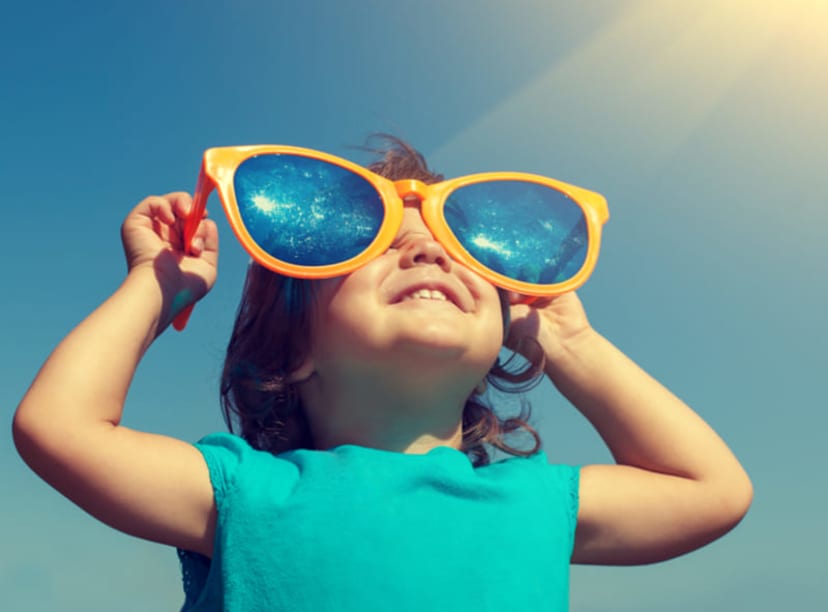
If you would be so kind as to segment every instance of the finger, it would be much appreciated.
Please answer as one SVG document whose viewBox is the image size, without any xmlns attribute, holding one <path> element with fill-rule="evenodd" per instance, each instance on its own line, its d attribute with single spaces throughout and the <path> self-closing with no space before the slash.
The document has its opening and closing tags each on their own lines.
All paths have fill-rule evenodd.
<svg viewBox="0 0 828 612">
<path fill-rule="evenodd" d="M 507 293 L 508 295 L 510 305 L 518 304 L 523 302 L 523 296 L 517 292 L 511 291 Z"/>
<path fill-rule="evenodd" d="M 520 319 L 525 316 L 526 316 L 531 312 L 531 308 L 525 304 L 514 304 L 510 306 L 510 314 L 513 322 Z"/>
<path fill-rule="evenodd" d="M 135 212 L 147 214 L 154 222 L 159 222 L 169 225 L 175 222 L 175 219 L 170 202 L 161 196 L 151 196 L 144 199 Z"/>
<path fill-rule="evenodd" d="M 553 297 L 540 297 L 532 299 L 529 303 L 533 308 L 540 309 L 544 308 L 552 303 L 556 299 Z"/>
<path fill-rule="evenodd" d="M 219 238 L 217 226 L 215 222 L 206 218 L 200 225 L 199 230 L 199 234 L 204 241 L 204 248 L 209 251 L 217 251 L 219 244 Z"/>
<path fill-rule="evenodd" d="M 510 305 L 530 305 L 537 307 L 541 307 L 547 304 L 549 298 L 540 297 L 522 294 L 515 292 L 509 292 Z"/>
<path fill-rule="evenodd" d="M 205 252 L 211 252 L 215 253 L 218 249 L 218 232 L 216 224 L 211 220 L 205 219 L 200 223 L 191 243 L 191 255 L 198 257 Z"/>
<path fill-rule="evenodd" d="M 172 192 L 162 196 L 170 202 L 176 217 L 180 219 L 185 219 L 188 215 L 192 207 L 192 198 L 188 192 Z"/>
</svg>

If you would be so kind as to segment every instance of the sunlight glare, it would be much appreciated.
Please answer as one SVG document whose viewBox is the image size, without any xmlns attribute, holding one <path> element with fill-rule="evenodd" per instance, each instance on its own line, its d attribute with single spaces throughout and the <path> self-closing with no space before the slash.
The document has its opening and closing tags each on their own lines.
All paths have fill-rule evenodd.
<svg viewBox="0 0 828 612">
<path fill-rule="evenodd" d="M 617 149 L 621 142 L 634 147 L 644 169 L 655 169 L 691 138 L 747 76 L 781 51 L 793 70 L 801 70 L 802 57 L 812 64 L 828 46 L 828 0 L 723 0 L 689 3 L 676 0 L 641 0 L 632 3 L 612 22 L 567 55 L 555 58 L 550 67 L 446 142 L 434 155 L 451 156 L 454 149 L 465 152 L 495 140 L 520 140 L 526 149 L 543 150 L 562 139 L 573 142 L 564 118 L 594 111 L 594 123 L 578 126 L 577 135 L 592 148 Z"/>
<path fill-rule="evenodd" d="M 277 208 L 278 204 L 273 200 L 267 196 L 263 194 L 257 194 L 251 198 L 253 204 L 257 210 L 264 213 L 268 213 L 273 212 Z"/>
<path fill-rule="evenodd" d="M 513 253 L 510 249 L 506 248 L 502 243 L 495 242 L 483 235 L 479 235 L 470 240 L 471 242 L 478 247 L 494 252 L 506 257 L 510 257 Z"/>
</svg>

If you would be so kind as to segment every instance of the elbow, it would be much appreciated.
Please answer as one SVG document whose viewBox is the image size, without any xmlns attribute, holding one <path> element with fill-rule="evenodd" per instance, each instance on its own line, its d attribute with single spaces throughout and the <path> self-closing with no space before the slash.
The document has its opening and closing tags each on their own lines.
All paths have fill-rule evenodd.
<svg viewBox="0 0 828 612">
<path fill-rule="evenodd" d="M 26 464 L 37 473 L 42 475 L 43 468 L 53 454 L 54 448 L 59 448 L 65 437 L 52 423 L 46 422 L 36 414 L 28 410 L 24 400 L 18 408 L 12 422 L 12 438 L 16 449 L 19 455 Z"/>
<path fill-rule="evenodd" d="M 720 484 L 716 492 L 718 521 L 721 526 L 721 534 L 727 533 L 741 522 L 749 510 L 753 500 L 754 492 L 752 483 L 748 475 L 741 468 L 739 472 Z"/>
<path fill-rule="evenodd" d="M 752 503 L 754 495 L 753 485 L 748 475 L 743 472 L 743 476 L 734 494 L 734 512 L 738 517 L 737 522 L 741 520 L 747 513 Z"/>
<path fill-rule="evenodd" d="M 20 406 L 16 412 L 12 422 L 12 437 L 16 450 L 25 463 L 32 466 L 32 457 L 36 444 L 37 437 L 34 433 L 24 410 Z"/>
<path fill-rule="evenodd" d="M 23 455 L 24 450 L 28 436 L 25 424 L 25 418 L 21 409 L 22 405 L 16 411 L 12 421 L 12 439 L 19 454 Z"/>
</svg>

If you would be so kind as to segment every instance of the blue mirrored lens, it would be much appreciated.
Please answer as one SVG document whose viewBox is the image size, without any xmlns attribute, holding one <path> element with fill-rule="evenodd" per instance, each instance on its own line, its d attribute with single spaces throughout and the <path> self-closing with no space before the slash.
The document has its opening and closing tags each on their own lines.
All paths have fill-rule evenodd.
<svg viewBox="0 0 828 612">
<path fill-rule="evenodd" d="M 384 216 L 384 207 L 378 191 L 366 179 L 340 166 L 313 158 L 290 154 L 264 154 L 247 159 L 237 168 L 234 178 L 235 193 L 242 221 L 253 239 L 262 249 L 275 258 L 295 265 L 312 266 L 330 265 L 347 261 L 365 250 L 376 237 Z"/>
<path fill-rule="evenodd" d="M 505 180 L 482 182 L 461 187 L 451 193 L 445 204 L 444 215 L 451 230 L 467 251 L 477 260 L 490 269 L 510 278 L 533 284 L 553 284 L 563 282 L 575 276 L 583 265 L 586 257 L 588 238 L 586 219 L 580 206 L 566 194 L 550 187 L 527 181 Z"/>
</svg>

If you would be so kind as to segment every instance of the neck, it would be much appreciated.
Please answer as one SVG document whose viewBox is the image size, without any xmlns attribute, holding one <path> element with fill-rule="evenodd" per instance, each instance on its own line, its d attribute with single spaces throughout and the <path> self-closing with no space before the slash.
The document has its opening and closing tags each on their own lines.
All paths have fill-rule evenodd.
<svg viewBox="0 0 828 612">
<path fill-rule="evenodd" d="M 475 383 L 465 384 L 456 381 L 416 380 L 396 381 L 385 373 L 381 375 L 354 376 L 352 371 L 346 376 L 336 376 L 315 374 L 301 385 L 301 393 L 316 448 L 323 449 L 346 444 L 351 444 L 403 453 L 422 454 L 437 446 L 460 448 L 462 441 L 462 415 L 466 400 Z"/>
</svg>

